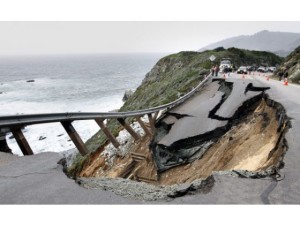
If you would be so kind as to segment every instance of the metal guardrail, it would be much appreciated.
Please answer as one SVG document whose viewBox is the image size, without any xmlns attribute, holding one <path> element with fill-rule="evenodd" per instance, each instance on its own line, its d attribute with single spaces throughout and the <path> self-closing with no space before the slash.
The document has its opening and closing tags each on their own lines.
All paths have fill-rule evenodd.
<svg viewBox="0 0 300 225">
<path fill-rule="evenodd" d="M 126 112 L 90 112 L 80 113 L 74 112 L 60 113 L 38 114 L 17 115 L 5 116 L 0 116 L 0 128 L 7 128 L 13 126 L 24 126 L 28 125 L 46 123 L 67 121 L 82 120 L 102 119 L 121 118 L 140 116 L 147 114 L 154 113 L 165 109 L 169 109 L 174 107 L 180 104 L 185 101 L 193 95 L 199 88 L 203 86 L 206 81 L 211 78 L 211 74 L 210 74 L 191 91 L 186 94 L 182 97 L 170 103 L 155 107 L 143 110 L 130 111 Z"/>
<path fill-rule="evenodd" d="M 117 149 L 120 145 L 117 140 L 104 124 L 104 119 L 111 119 L 115 118 L 130 134 L 135 140 L 140 139 L 140 135 L 133 130 L 130 125 L 126 123 L 125 118 L 130 117 L 135 117 L 147 135 L 153 135 L 155 128 L 155 121 L 160 111 L 163 110 L 172 108 L 182 103 L 188 99 L 212 77 L 211 73 L 191 91 L 186 94 L 182 97 L 170 103 L 148 109 L 125 112 L 110 112 L 72 113 L 60 113 L 38 114 L 3 116 L 0 117 L 0 132 L 7 132 L 8 128 L 12 132 L 21 150 L 24 155 L 31 155 L 34 153 L 22 132 L 22 127 L 29 125 L 56 122 L 60 122 L 79 151 L 83 155 L 89 153 L 80 137 L 72 125 L 72 122 L 76 120 L 95 120 L 96 122 L 107 137 Z M 148 116 L 151 132 L 143 122 L 140 117 L 145 115 Z"/>
</svg>

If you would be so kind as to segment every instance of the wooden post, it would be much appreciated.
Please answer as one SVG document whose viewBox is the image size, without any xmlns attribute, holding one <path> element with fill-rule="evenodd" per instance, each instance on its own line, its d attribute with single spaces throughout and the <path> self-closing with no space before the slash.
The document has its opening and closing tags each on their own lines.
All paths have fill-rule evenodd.
<svg viewBox="0 0 300 225">
<path fill-rule="evenodd" d="M 9 132 L 9 129 L 6 129 L 0 128 L 0 152 L 12 153 L 12 151 L 11 150 L 7 144 L 6 137 L 6 133 Z"/>
<path fill-rule="evenodd" d="M 150 136 L 153 134 L 151 132 L 146 126 L 139 116 L 136 117 L 136 118 L 138 122 L 141 126 L 145 132 L 146 134 L 146 135 Z"/>
<path fill-rule="evenodd" d="M 153 117 L 153 118 L 155 122 L 158 116 L 159 112 L 159 111 L 156 111 Z"/>
<path fill-rule="evenodd" d="M 70 121 L 63 121 L 61 123 L 64 128 L 75 145 L 80 153 L 82 154 L 80 155 L 86 155 L 88 152 L 84 144 L 79 135 L 76 131 L 72 125 Z"/>
<path fill-rule="evenodd" d="M 94 120 L 96 121 L 96 122 L 100 127 L 102 131 L 103 131 L 106 136 L 111 142 L 114 146 L 116 148 L 118 148 L 120 145 L 116 138 L 112 135 L 108 128 L 107 128 L 103 122 L 105 120 L 98 118 Z"/>
<path fill-rule="evenodd" d="M 24 156 L 25 155 L 33 155 L 33 152 L 31 148 L 26 139 L 21 130 L 21 128 L 11 128 L 11 133 L 12 131 L 13 135 L 17 142 Z"/>
<path fill-rule="evenodd" d="M 138 134 L 132 129 L 130 125 L 127 124 L 123 118 L 119 118 L 117 119 L 120 124 L 128 131 L 135 140 L 139 140 L 141 138 L 139 134 Z"/>
<path fill-rule="evenodd" d="M 151 113 L 149 113 L 148 116 L 149 121 L 152 132 L 154 135 L 155 129 L 155 120 L 153 118 Z"/>
</svg>

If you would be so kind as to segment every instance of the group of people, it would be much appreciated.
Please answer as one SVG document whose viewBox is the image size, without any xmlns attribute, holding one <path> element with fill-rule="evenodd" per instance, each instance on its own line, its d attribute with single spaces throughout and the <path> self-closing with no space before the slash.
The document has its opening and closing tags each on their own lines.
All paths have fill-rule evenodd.
<svg viewBox="0 0 300 225">
<path fill-rule="evenodd" d="M 284 78 L 284 79 L 288 77 L 288 68 L 284 67 L 281 69 L 280 70 L 278 74 L 279 78 L 279 82 L 280 81 Z"/>
<path fill-rule="evenodd" d="M 213 76 L 218 76 L 218 71 L 219 73 L 220 69 L 218 65 L 214 65 L 213 67 L 212 65 L 211 72 Z"/>
</svg>

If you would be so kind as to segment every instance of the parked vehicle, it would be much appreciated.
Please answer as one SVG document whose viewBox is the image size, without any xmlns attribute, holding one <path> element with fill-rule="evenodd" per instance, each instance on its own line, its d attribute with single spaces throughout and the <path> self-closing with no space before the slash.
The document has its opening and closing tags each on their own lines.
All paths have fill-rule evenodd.
<svg viewBox="0 0 300 225">
<path fill-rule="evenodd" d="M 262 66 L 258 68 L 257 71 L 258 72 L 266 73 L 267 71 L 266 67 L 262 67 Z"/>
<path fill-rule="evenodd" d="M 274 72 L 276 69 L 276 67 L 269 67 L 268 70 L 270 72 Z"/>
<path fill-rule="evenodd" d="M 226 72 L 224 73 L 231 72 L 233 71 L 232 64 L 230 58 L 223 58 L 220 63 L 219 69 L 220 67 L 220 72 Z"/>
<path fill-rule="evenodd" d="M 256 68 L 258 67 L 252 66 L 247 66 L 247 70 L 250 71 L 256 71 Z"/>
<path fill-rule="evenodd" d="M 239 67 L 239 69 L 237 71 L 238 74 L 247 74 L 248 72 L 247 67 L 246 66 L 243 66 Z"/>
</svg>

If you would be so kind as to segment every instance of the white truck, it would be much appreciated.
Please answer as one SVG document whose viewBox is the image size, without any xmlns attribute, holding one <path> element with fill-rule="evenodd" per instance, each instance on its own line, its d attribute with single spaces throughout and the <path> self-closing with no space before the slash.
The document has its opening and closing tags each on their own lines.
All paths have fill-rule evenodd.
<svg viewBox="0 0 300 225">
<path fill-rule="evenodd" d="M 220 67 L 220 72 L 232 72 L 233 70 L 232 64 L 230 58 L 223 58 L 220 63 L 219 69 Z"/>
</svg>

